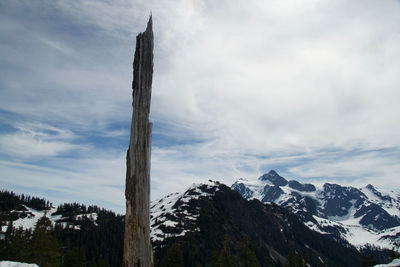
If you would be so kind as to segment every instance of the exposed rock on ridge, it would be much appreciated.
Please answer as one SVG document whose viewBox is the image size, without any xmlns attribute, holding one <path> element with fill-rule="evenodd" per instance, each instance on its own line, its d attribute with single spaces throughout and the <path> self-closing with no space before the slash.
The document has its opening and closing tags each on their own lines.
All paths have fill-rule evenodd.
<svg viewBox="0 0 400 267">
<path fill-rule="evenodd" d="M 369 243 L 391 249 L 400 245 L 400 192 L 379 190 L 371 185 L 362 188 L 358 188 L 336 184 L 326 183 L 322 186 L 318 187 L 311 184 L 303 184 L 294 180 L 288 181 L 274 171 L 270 171 L 256 180 L 240 179 L 232 185 L 232 189 L 237 190 L 245 199 L 257 199 L 263 202 L 273 202 L 292 211 L 298 215 L 307 226 L 314 230 L 327 234 L 332 234 L 347 241 L 360 248 L 367 243 Z"/>
</svg>

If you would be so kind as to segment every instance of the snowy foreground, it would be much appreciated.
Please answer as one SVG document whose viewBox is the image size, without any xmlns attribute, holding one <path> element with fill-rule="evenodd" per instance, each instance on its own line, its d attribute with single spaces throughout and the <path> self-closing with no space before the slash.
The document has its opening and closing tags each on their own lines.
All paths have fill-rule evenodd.
<svg viewBox="0 0 400 267">
<path fill-rule="evenodd" d="M 398 259 L 394 259 L 391 263 L 385 264 L 374 265 L 376 266 L 374 267 L 399 267 L 400 265 L 400 258 Z"/>
<path fill-rule="evenodd" d="M 39 267 L 38 265 L 34 264 L 23 263 L 7 261 L 0 261 L 0 267 Z M 400 259 L 396 259 L 391 262 L 391 263 L 385 264 L 381 264 L 374 266 L 377 267 L 396 267 L 400 266 Z"/>
<path fill-rule="evenodd" d="M 39 267 L 38 265 L 34 264 L 23 263 L 7 261 L 0 261 L 0 267 Z"/>
</svg>

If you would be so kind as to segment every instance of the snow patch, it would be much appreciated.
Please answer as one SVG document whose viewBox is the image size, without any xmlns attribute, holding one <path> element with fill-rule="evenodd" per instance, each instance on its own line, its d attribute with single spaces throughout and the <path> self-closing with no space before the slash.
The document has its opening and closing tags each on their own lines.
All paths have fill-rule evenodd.
<svg viewBox="0 0 400 267">
<path fill-rule="evenodd" d="M 381 264 L 373 266 L 375 267 L 399 267 L 400 265 L 400 257 L 399 259 L 394 259 L 391 263 L 385 264 Z"/>
<path fill-rule="evenodd" d="M 27 216 L 23 218 L 20 218 L 12 222 L 14 228 L 21 228 L 25 230 L 30 229 L 34 230 L 38 220 L 44 216 L 48 218 L 52 222 L 53 227 L 57 224 L 64 228 L 68 227 L 68 226 L 76 230 L 80 230 L 80 225 L 75 225 L 65 222 L 61 214 L 53 215 L 57 210 L 57 208 L 53 207 L 49 210 L 40 211 L 24 206 L 27 209 L 24 212 Z M 78 221 L 86 217 L 93 221 L 96 226 L 96 221 L 98 216 L 97 213 L 89 213 L 87 214 L 83 214 L 77 215 L 73 218 Z M 8 229 L 8 225 L 4 225 L 1 229 L 3 233 Z M 21 212 L 19 211 L 12 211 L 15 212 Z"/>
<path fill-rule="evenodd" d="M 22 263 L 18 262 L 6 261 L 0 261 L 0 267 L 39 267 L 38 265 L 34 264 Z"/>
<path fill-rule="evenodd" d="M 173 193 L 151 203 L 151 216 L 150 220 L 151 230 L 151 241 L 162 241 L 166 238 L 171 237 L 184 236 L 187 232 L 200 231 L 198 228 L 194 229 L 191 227 L 200 215 L 200 211 L 196 209 L 188 211 L 190 201 L 206 197 L 212 197 L 218 189 L 219 183 L 211 180 L 205 183 L 194 184 L 187 189 L 184 193 Z"/>
<path fill-rule="evenodd" d="M 309 192 L 299 191 L 286 185 L 279 188 L 284 192 L 274 202 L 279 205 L 288 208 L 295 213 L 304 212 L 304 208 L 307 208 L 306 197 L 314 202 L 316 207 L 312 214 L 315 220 L 305 222 L 306 226 L 312 230 L 325 234 L 333 233 L 333 231 L 353 245 L 360 248 L 367 244 L 371 244 L 389 249 L 398 248 L 400 245 L 400 227 L 398 226 L 381 231 L 374 229 L 372 224 L 370 227 L 361 225 L 360 221 L 365 217 L 363 216 L 355 218 L 356 212 L 362 207 L 366 208 L 375 204 L 383 208 L 388 214 L 400 218 L 400 191 L 387 191 L 368 186 L 356 189 L 356 188 L 337 185 L 323 184 L 317 186 L 315 191 Z M 271 185 L 270 181 L 263 181 L 259 179 L 240 179 L 239 182 L 244 184 L 244 186 L 253 192 L 252 197 L 246 199 L 258 199 L 260 202 L 265 196 L 264 189 L 266 185 Z M 343 216 L 327 216 L 326 211 L 327 200 L 337 198 L 341 200 L 349 201 L 349 207 L 345 206 L 340 206 Z M 351 200 L 349 196 L 357 190 L 360 192 L 360 197 L 355 196 Z M 376 214 L 375 221 L 380 220 L 382 215 Z M 336 186 L 343 189 L 336 193 Z M 330 190 L 325 190 L 325 185 L 329 186 Z"/>
<path fill-rule="evenodd" d="M 396 238 L 396 234 L 400 232 L 400 226 L 395 227 L 391 228 L 381 231 L 376 231 L 358 224 L 359 223 L 352 224 L 350 220 L 340 222 L 336 222 L 331 220 L 319 217 L 314 215 L 313 217 L 317 222 L 318 224 L 309 221 L 304 224 L 312 230 L 324 234 L 329 234 L 322 230 L 326 227 L 335 227 L 344 229 L 345 231 L 341 233 L 341 237 L 346 240 L 357 248 L 360 249 L 367 244 L 373 244 L 380 247 L 392 249 L 395 245 L 393 243 L 392 238 L 395 239 Z"/>
<path fill-rule="evenodd" d="M 29 207 L 25 206 L 26 210 L 28 211 L 24 212 L 28 214 L 28 216 L 24 218 L 20 218 L 14 221 L 13 222 L 13 227 L 18 228 L 22 227 L 24 229 L 34 229 L 35 226 L 37 222 L 40 218 L 44 216 L 48 218 L 49 218 L 53 225 L 54 226 L 57 220 L 61 219 L 61 215 L 58 215 L 52 216 L 53 213 L 56 212 L 57 208 L 51 208 L 50 210 L 38 211 Z"/>
</svg>

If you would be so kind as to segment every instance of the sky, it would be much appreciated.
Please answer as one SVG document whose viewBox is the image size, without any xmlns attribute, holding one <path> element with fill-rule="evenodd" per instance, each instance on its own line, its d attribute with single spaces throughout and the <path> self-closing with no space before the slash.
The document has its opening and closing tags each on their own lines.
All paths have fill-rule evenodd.
<svg viewBox="0 0 400 267">
<path fill-rule="evenodd" d="M 319 184 L 329 182 L 362 187 L 369 183 L 381 188 L 400 190 L 400 2 L 395 0 L 265 0 L 220 0 L 148 0 L 2 0 L 0 6 L 0 188 L 47 198 L 54 203 L 75 202 L 99 205 L 124 214 L 125 161 L 132 112 L 131 99 L 132 67 L 136 35 L 144 30 L 151 11 L 155 38 L 153 87 L 150 119 L 153 123 L 153 139 L 151 165 L 151 199 L 157 199 L 169 193 L 183 190 L 192 184 L 211 179 L 230 185 L 239 178 L 255 179 L 272 168 L 288 179 Z"/>
</svg>

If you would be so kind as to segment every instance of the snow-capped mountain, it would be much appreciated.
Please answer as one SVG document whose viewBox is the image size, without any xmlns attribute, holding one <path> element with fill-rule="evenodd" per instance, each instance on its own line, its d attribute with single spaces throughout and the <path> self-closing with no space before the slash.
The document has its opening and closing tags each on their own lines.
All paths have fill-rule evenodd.
<svg viewBox="0 0 400 267">
<path fill-rule="evenodd" d="M 246 199 L 258 199 L 264 203 L 273 202 L 296 213 L 309 228 L 322 233 L 329 233 L 341 238 L 358 247 L 362 247 L 367 243 L 391 249 L 400 247 L 400 193 L 395 191 L 387 191 L 379 190 L 370 184 L 362 188 L 357 188 L 335 184 L 326 183 L 321 187 L 317 187 L 312 184 L 303 184 L 294 180 L 289 181 L 272 170 L 261 176 L 256 180 L 240 179 L 233 184 L 231 188 L 237 191 Z"/>
<path fill-rule="evenodd" d="M 320 217 L 302 209 L 301 204 L 312 211 L 312 206 L 305 203 L 319 200 L 315 194 L 319 189 L 312 186 L 290 182 L 291 187 L 278 175 L 273 174 L 271 179 L 256 181 L 238 186 L 252 198 L 258 194 L 258 198 L 264 198 L 263 191 L 255 191 L 257 183 L 265 183 L 264 187 L 271 192 L 278 192 L 279 198 L 284 198 L 276 186 L 286 194 L 296 186 L 299 195 L 309 194 L 311 200 L 296 205 L 297 215 L 285 208 L 270 202 L 266 203 L 254 199 L 247 200 L 236 191 L 221 183 L 212 181 L 193 185 L 184 192 L 171 194 L 151 203 L 151 236 L 154 252 L 155 262 L 164 263 L 181 258 L 186 266 L 207 266 L 225 261 L 238 263 L 234 266 L 269 266 L 286 265 L 293 266 L 306 263 L 311 266 L 361 266 L 372 254 L 378 263 L 390 262 L 392 252 L 369 247 L 358 250 L 343 238 L 336 238 L 342 234 L 367 234 L 369 239 L 387 236 L 394 236 L 399 232 L 398 226 L 384 230 L 379 237 L 374 230 L 360 227 L 359 223 L 350 231 L 351 226 Z M 82 252 L 76 258 L 81 258 L 96 251 L 100 254 L 86 258 L 86 262 L 103 262 L 106 258 L 111 266 L 119 266 L 122 255 L 124 217 L 94 206 L 87 207 L 79 204 L 63 204 L 56 208 L 44 200 L 16 195 L 5 191 L 2 195 L 1 225 L 0 242 L 10 242 L 17 233 L 16 228 L 20 227 L 27 229 L 34 227 L 40 217 L 46 216 L 53 223 L 54 229 L 48 229 L 57 237 L 65 250 L 65 258 L 73 248 L 80 248 Z M 7 258 L 0 252 L 1 260 L 19 260 L 16 258 Z M 31 240 L 32 231 L 25 231 L 27 240 Z M 381 196 L 376 198 L 376 202 L 387 197 L 381 192 Z M 32 262 L 32 259 L 25 259 L 25 262 Z M 315 205 L 316 213 L 320 209 Z M 339 234 L 325 234 L 335 232 Z"/>
<path fill-rule="evenodd" d="M 218 255 L 222 255 L 229 245 L 231 258 L 241 266 L 248 266 L 249 255 L 254 255 L 253 260 L 263 266 L 270 266 L 292 264 L 290 256 L 296 254 L 300 260 L 307 254 L 307 261 L 313 266 L 324 264 L 331 266 L 359 266 L 363 255 L 346 241 L 313 230 L 303 224 L 296 215 L 284 208 L 272 203 L 262 203 L 257 200 L 247 200 L 227 186 L 218 182 L 210 181 L 203 184 L 195 184 L 183 193 L 174 193 L 151 203 L 151 236 L 155 257 L 159 259 L 167 256 L 169 251 L 181 251 L 185 262 L 190 266 L 200 266 L 218 261 Z"/>
<path fill-rule="evenodd" d="M 220 183 L 209 180 L 208 182 L 200 184 L 194 184 L 187 190 L 183 193 L 173 193 L 166 196 L 165 197 L 151 203 L 151 237 L 153 244 L 157 245 L 157 242 L 162 241 L 166 238 L 182 236 L 189 232 L 193 232 L 201 230 L 197 226 L 196 221 L 200 213 L 199 208 L 189 204 L 192 202 L 201 198 L 208 198 L 214 195 L 219 188 Z"/>
</svg>

